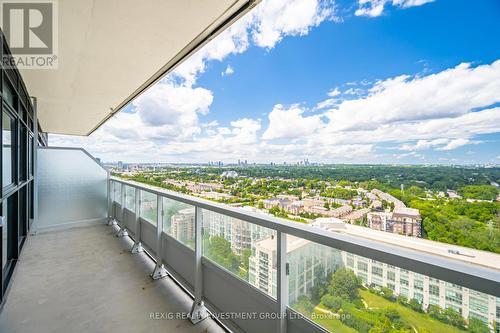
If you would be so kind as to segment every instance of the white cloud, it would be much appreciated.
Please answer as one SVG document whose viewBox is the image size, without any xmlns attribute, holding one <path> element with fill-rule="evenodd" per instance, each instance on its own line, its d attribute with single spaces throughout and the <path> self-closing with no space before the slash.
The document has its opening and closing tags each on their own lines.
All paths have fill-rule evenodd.
<svg viewBox="0 0 500 333">
<path fill-rule="evenodd" d="M 198 126 L 198 114 L 206 115 L 213 100 L 213 95 L 211 91 L 200 87 L 194 88 L 182 86 L 178 86 L 168 81 L 163 81 L 149 89 L 132 103 L 136 112 L 140 117 L 144 124 L 154 127 L 159 127 L 169 125 L 177 128 L 176 132 L 183 128 L 187 127 Z"/>
<path fill-rule="evenodd" d="M 446 146 L 438 148 L 437 150 L 447 151 L 448 150 L 452 150 L 460 147 L 470 143 L 470 141 L 469 139 L 461 138 L 457 138 L 459 139 L 450 140 L 447 144 Z"/>
<path fill-rule="evenodd" d="M 440 138 L 432 140 L 419 140 L 414 144 L 404 144 L 398 148 L 401 150 L 412 151 L 430 149 L 434 149 L 438 151 L 443 151 L 452 150 L 460 147 L 466 145 L 483 143 L 480 141 L 474 141 L 467 138 L 448 139 L 446 138 Z"/>
<path fill-rule="evenodd" d="M 409 122 L 427 119 L 436 119 L 463 115 L 476 108 L 486 107 L 500 101 L 500 59 L 489 65 L 473 67 L 465 62 L 453 68 L 434 74 L 422 77 L 411 77 L 404 75 L 378 82 L 369 90 L 368 95 L 355 99 L 344 101 L 327 113 L 329 120 L 329 128 L 331 132 L 361 129 L 374 129 L 383 124 L 389 124 L 397 122 Z"/>
<path fill-rule="evenodd" d="M 315 109 L 323 109 L 330 108 L 336 105 L 339 101 L 339 99 L 334 98 L 330 98 L 316 104 Z"/>
<path fill-rule="evenodd" d="M 299 36 L 306 35 L 312 27 L 317 26 L 325 20 L 339 20 L 335 14 L 335 5 L 333 0 L 263 0 L 250 12 L 218 36 L 177 68 L 171 76 L 181 79 L 185 85 L 191 86 L 196 82 L 197 76 L 205 71 L 207 62 L 213 60 L 221 61 L 228 56 L 245 52 L 249 48 L 251 39 L 256 46 L 271 49 L 286 36 Z"/>
<path fill-rule="evenodd" d="M 285 36 L 298 36 L 307 34 L 311 28 L 318 25 L 325 20 L 336 20 L 335 11 L 333 1 L 301 0 L 265 0 L 254 10 L 254 19 L 252 31 L 252 37 L 257 46 L 272 48 Z"/>
<path fill-rule="evenodd" d="M 382 15 L 386 4 L 391 4 L 396 7 L 402 8 L 406 8 L 420 6 L 429 3 L 433 2 L 435 0 L 358 0 L 358 8 L 355 12 L 355 16 L 362 16 L 377 17 Z"/>
<path fill-rule="evenodd" d="M 398 148 L 401 150 L 410 151 L 423 150 L 435 147 L 440 145 L 444 145 L 448 143 L 449 141 L 448 139 L 444 138 L 437 138 L 439 139 L 429 140 L 419 140 L 414 144 L 404 144 L 400 147 Z"/>
<path fill-rule="evenodd" d="M 279 105 L 269 114 L 269 125 L 263 135 L 263 139 L 277 139 L 302 140 L 309 147 L 320 147 L 327 151 L 338 145 L 371 145 L 390 142 L 401 143 L 399 149 L 409 151 L 432 149 L 440 151 L 452 150 L 464 145 L 481 143 L 473 139 L 476 135 L 500 132 L 500 107 L 489 107 L 500 102 L 500 60 L 490 64 L 474 67 L 469 64 L 462 64 L 450 69 L 423 77 L 412 77 L 405 75 L 376 82 L 364 95 L 337 103 L 332 103 L 333 107 L 325 113 L 307 117 L 303 114 L 304 110 L 296 105 L 288 110 Z M 322 102 L 328 105 L 331 99 Z"/>
<path fill-rule="evenodd" d="M 337 87 L 333 89 L 328 92 L 327 95 L 330 97 L 335 97 L 341 94 L 340 90 Z"/>
<path fill-rule="evenodd" d="M 228 65 L 225 70 L 221 73 L 221 76 L 228 76 L 233 74 L 234 73 L 234 69 L 229 65 Z"/>
<path fill-rule="evenodd" d="M 269 126 L 262 136 L 262 138 L 266 140 L 277 139 L 297 139 L 309 135 L 313 133 L 323 125 L 320 116 L 316 115 L 310 116 L 304 116 L 303 114 L 305 110 L 298 105 L 293 105 L 288 109 L 278 103 L 268 115 L 269 121 Z"/>
</svg>

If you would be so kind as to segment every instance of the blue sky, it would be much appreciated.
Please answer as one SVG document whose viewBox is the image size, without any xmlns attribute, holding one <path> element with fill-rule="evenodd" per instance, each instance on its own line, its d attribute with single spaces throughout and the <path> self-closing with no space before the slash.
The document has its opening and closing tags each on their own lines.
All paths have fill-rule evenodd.
<svg viewBox="0 0 500 333">
<path fill-rule="evenodd" d="M 87 139 L 51 135 L 52 144 L 81 145 L 105 160 L 121 160 L 135 162 L 195 162 L 218 161 L 232 162 L 241 159 L 258 162 L 290 162 L 307 158 L 311 161 L 330 163 L 442 163 L 447 164 L 500 163 L 500 60 L 500 3 L 496 0 L 468 1 L 462 0 L 360 0 L 356 1 L 264 0 L 256 9 L 212 42 Z"/>
</svg>

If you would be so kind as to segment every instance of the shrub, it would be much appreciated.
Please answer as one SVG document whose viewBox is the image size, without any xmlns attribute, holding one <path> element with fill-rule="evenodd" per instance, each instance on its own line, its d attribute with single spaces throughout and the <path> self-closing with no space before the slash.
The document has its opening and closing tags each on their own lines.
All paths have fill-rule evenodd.
<svg viewBox="0 0 500 333">
<path fill-rule="evenodd" d="M 299 297 L 297 301 L 293 304 L 293 308 L 294 308 L 298 311 L 304 314 L 311 314 L 314 309 L 314 305 L 312 304 L 310 299 L 306 296 L 305 297 L 304 295 Z"/>
<path fill-rule="evenodd" d="M 325 295 L 321 298 L 321 300 L 322 304 L 326 307 L 334 312 L 336 312 L 340 310 L 342 306 L 342 300 L 341 298 L 337 296 L 333 296 L 329 294 Z"/>
<path fill-rule="evenodd" d="M 422 306 L 420 302 L 416 299 L 412 299 L 406 304 L 413 310 L 419 312 L 423 312 Z"/>
<path fill-rule="evenodd" d="M 398 303 L 405 305 L 408 301 L 408 299 L 404 296 L 398 296 L 396 300 L 397 300 Z"/>
<path fill-rule="evenodd" d="M 394 294 L 392 289 L 386 287 L 382 287 L 381 290 L 380 295 L 386 299 L 391 300 L 394 298 Z"/>
<path fill-rule="evenodd" d="M 357 316 L 351 312 L 346 311 L 344 316 L 341 316 L 341 320 L 344 324 L 353 328 L 359 332 L 362 333 L 368 333 L 373 326 L 371 323 Z"/>
<path fill-rule="evenodd" d="M 392 321 L 400 318 L 400 315 L 398 311 L 394 308 L 389 308 L 382 312 L 384 316 L 385 316 L 391 320 Z"/>
</svg>

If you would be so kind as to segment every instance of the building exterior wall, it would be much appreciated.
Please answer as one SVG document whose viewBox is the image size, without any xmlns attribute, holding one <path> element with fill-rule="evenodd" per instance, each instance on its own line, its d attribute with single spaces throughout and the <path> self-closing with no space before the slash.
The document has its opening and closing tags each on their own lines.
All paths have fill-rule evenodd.
<svg viewBox="0 0 500 333">
<path fill-rule="evenodd" d="M 436 305 L 444 309 L 452 308 L 458 312 L 466 319 L 473 317 L 489 323 L 500 318 L 500 298 L 489 295 L 430 277 L 347 252 L 327 247 L 304 240 L 298 240 L 294 237 L 288 236 L 294 241 L 287 241 L 287 261 L 289 265 L 289 274 L 288 279 L 290 304 L 294 303 L 302 295 L 310 295 L 312 287 L 323 277 L 339 268 L 344 267 L 351 270 L 362 280 L 362 284 L 367 287 L 386 287 L 393 290 L 395 296 L 403 296 L 409 299 L 416 299 L 426 309 L 431 305 Z M 272 296 L 276 296 L 276 242 L 263 241 L 256 243 L 252 250 L 249 267 L 249 282 L 253 285 Z"/>
</svg>

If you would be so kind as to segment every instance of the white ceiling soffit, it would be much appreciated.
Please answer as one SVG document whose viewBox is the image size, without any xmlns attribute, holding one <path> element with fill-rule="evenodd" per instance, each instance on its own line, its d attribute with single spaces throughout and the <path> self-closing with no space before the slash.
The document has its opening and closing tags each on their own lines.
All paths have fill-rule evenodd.
<svg viewBox="0 0 500 333">
<path fill-rule="evenodd" d="M 253 7 L 257 1 L 246 0 L 59 0 L 58 5 L 59 33 L 58 69 L 46 70 L 21 70 L 22 75 L 30 95 L 36 97 L 39 122 L 43 131 L 53 133 L 79 135 L 89 135 L 114 114 L 119 111 L 140 93 L 157 81 L 177 65 Z"/>
</svg>

